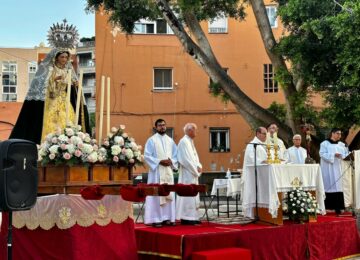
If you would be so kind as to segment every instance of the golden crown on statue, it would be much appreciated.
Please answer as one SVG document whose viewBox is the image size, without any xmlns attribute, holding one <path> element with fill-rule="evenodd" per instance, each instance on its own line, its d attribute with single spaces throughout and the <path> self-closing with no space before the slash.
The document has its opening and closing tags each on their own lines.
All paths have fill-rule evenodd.
<svg viewBox="0 0 360 260">
<path fill-rule="evenodd" d="M 49 31 L 48 32 L 48 41 L 51 46 L 57 48 L 68 49 L 74 49 L 79 39 L 79 35 L 77 30 L 75 26 L 67 24 L 67 20 L 65 19 L 64 19 L 62 24 L 57 23 L 50 27 Z"/>
</svg>

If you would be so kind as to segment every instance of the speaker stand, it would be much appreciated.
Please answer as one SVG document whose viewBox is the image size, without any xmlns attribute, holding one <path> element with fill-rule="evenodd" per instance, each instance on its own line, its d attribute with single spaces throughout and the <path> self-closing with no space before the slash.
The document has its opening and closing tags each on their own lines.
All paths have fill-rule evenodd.
<svg viewBox="0 0 360 260">
<path fill-rule="evenodd" d="M 9 218 L 8 228 L 7 245 L 7 258 L 8 260 L 12 260 L 12 211 L 10 211 L 8 212 Z"/>
</svg>

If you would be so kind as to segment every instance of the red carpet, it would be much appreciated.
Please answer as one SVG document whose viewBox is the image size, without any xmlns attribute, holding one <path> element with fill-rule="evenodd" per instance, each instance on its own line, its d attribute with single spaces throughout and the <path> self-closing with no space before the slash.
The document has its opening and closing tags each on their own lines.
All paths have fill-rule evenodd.
<svg viewBox="0 0 360 260">
<path fill-rule="evenodd" d="M 139 259 L 178 259 L 191 260 L 191 254 L 194 252 L 227 247 L 241 247 L 250 249 L 252 251 L 253 259 L 331 259 L 343 257 L 360 253 L 360 240 L 356 225 L 356 219 L 349 217 L 345 217 L 319 216 L 317 223 L 299 224 L 294 224 L 287 222 L 282 226 L 267 226 L 259 223 L 242 226 L 240 225 L 225 225 L 209 223 L 204 223 L 198 226 L 190 226 L 178 225 L 174 227 L 153 228 L 143 225 L 136 225 L 135 228 Z"/>
</svg>

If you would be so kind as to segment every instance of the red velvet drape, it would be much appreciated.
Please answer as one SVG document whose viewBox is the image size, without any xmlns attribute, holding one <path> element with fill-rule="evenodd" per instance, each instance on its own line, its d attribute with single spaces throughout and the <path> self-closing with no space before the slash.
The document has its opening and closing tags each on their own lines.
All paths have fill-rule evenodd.
<svg viewBox="0 0 360 260">
<path fill-rule="evenodd" d="M 89 227 L 83 227 L 76 225 L 68 229 L 62 230 L 56 227 L 49 230 L 44 230 L 40 228 L 33 230 L 28 230 L 27 228 L 13 229 L 13 260 L 33 259 L 40 260 L 86 260 L 95 259 L 100 260 L 104 259 L 131 260 L 137 260 L 137 254 L 133 220 L 129 218 L 121 224 L 117 224 L 112 222 L 108 225 L 102 226 L 95 224 Z M 5 217 L 2 224 L 0 246 L 1 246 L 0 259 L 6 259 L 7 222 L 9 220 Z"/>
</svg>

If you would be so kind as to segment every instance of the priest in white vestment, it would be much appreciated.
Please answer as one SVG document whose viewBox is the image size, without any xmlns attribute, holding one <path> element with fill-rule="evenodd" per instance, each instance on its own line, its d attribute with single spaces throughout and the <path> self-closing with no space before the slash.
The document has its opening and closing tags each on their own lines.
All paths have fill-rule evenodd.
<svg viewBox="0 0 360 260">
<path fill-rule="evenodd" d="M 280 159 L 282 161 L 287 161 L 287 150 L 285 145 L 283 141 L 277 135 L 278 130 L 278 126 L 274 123 L 272 123 L 267 126 L 267 130 L 269 134 L 269 140 L 266 141 L 269 141 L 272 145 L 270 150 L 271 154 L 273 160 L 274 159 L 275 149 L 274 151 L 274 146 L 277 142 L 278 148 L 279 146 L 278 155 L 278 159 Z M 275 138 L 274 135 L 276 132 L 276 136 Z M 276 141 L 275 140 L 276 137 Z"/>
<path fill-rule="evenodd" d="M 266 163 L 267 159 L 266 147 L 265 143 L 266 139 L 267 131 L 265 127 L 260 127 L 256 129 L 256 135 L 252 141 L 248 144 L 247 144 L 244 157 L 243 167 L 243 171 L 241 179 L 241 183 L 242 189 L 241 196 L 243 201 L 251 201 L 248 198 L 252 197 L 252 194 L 255 193 L 255 190 L 252 190 L 248 187 L 254 187 L 247 183 L 249 182 L 247 176 L 251 174 L 255 174 L 254 170 L 255 160 L 255 146 L 256 148 L 256 165 L 258 165 Z M 253 208 L 256 205 L 253 203 L 246 205 L 242 203 L 244 216 L 252 218 L 253 216 Z"/>
<path fill-rule="evenodd" d="M 177 156 L 179 164 L 179 183 L 186 184 L 199 184 L 198 180 L 202 172 L 202 166 L 199 159 L 193 140 L 196 135 L 197 126 L 193 123 L 189 123 L 185 125 L 184 130 L 185 135 L 180 141 L 178 145 L 178 156 Z M 176 207 L 176 219 L 180 220 L 182 224 L 187 225 L 191 225 L 200 224 L 199 218 L 200 216 L 199 210 L 200 202 L 200 198 L 199 194 L 194 197 L 187 197 L 177 196 Z"/>
<path fill-rule="evenodd" d="M 302 138 L 301 135 L 297 134 L 293 136 L 293 146 L 287 149 L 287 163 L 300 164 L 305 164 L 305 160 L 307 157 L 307 151 L 305 148 L 301 147 L 301 142 Z"/>
<path fill-rule="evenodd" d="M 338 128 L 331 129 L 330 138 L 322 142 L 320 146 L 320 151 L 319 153 L 321 158 L 320 162 L 324 185 L 326 198 L 325 201 L 325 208 L 334 210 L 338 216 L 344 208 L 343 182 L 343 170 L 341 166 L 341 160 L 348 156 L 349 152 L 345 144 L 340 141 L 341 135 L 341 130 Z"/>
<path fill-rule="evenodd" d="M 166 133 L 166 122 L 162 119 L 158 119 L 155 123 L 157 133 L 148 139 L 145 145 L 144 154 L 144 158 L 150 169 L 149 170 L 147 183 L 174 184 L 173 170 L 177 170 L 177 148 L 175 142 Z M 160 227 L 163 225 L 175 225 L 175 199 L 174 192 L 171 192 L 169 196 L 146 196 L 144 223 L 153 225 L 155 227 Z"/>
</svg>

